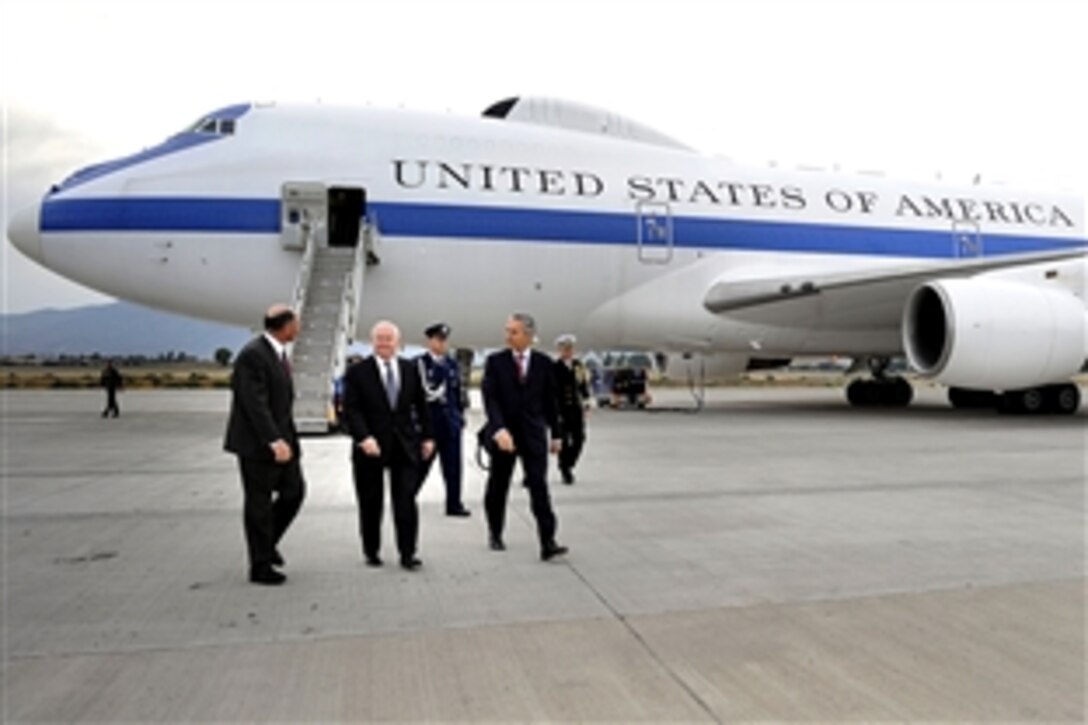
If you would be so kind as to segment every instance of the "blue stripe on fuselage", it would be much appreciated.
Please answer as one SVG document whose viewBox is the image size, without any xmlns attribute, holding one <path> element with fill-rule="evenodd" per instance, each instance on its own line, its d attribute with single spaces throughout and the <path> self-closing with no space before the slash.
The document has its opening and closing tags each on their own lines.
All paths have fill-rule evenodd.
<svg viewBox="0 0 1088 725">
<path fill-rule="evenodd" d="M 384 237 L 448 238 L 619 245 L 637 244 L 638 218 L 632 213 L 596 212 L 393 202 L 373 202 L 368 206 Z M 725 249 L 937 258 L 958 257 L 957 245 L 951 232 L 803 223 L 674 216 L 674 245 L 679 248 Z M 133 198 L 69 199 L 48 197 L 42 205 L 41 232 L 117 231 L 212 232 L 255 234 L 278 234 L 280 230 L 280 200 L 271 199 L 215 198 Z M 986 256 L 1085 247 L 1088 241 L 1023 235 L 984 235 L 982 239 Z"/>
<path fill-rule="evenodd" d="M 204 198 L 167 198 L 135 197 L 131 198 L 100 198 L 46 199 L 41 206 L 40 228 L 42 232 L 116 231 L 187 232 L 269 233 L 277 234 L 280 230 L 280 201 L 275 199 Z"/>
</svg>

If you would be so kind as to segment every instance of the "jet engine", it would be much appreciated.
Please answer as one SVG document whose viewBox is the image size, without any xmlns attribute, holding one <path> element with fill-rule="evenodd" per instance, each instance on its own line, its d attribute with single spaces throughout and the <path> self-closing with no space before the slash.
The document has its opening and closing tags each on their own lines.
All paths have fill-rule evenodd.
<svg viewBox="0 0 1088 725">
<path fill-rule="evenodd" d="M 910 364 L 916 371 L 945 385 L 982 390 L 1017 390 L 1066 381 L 1081 369 L 1088 354 L 1086 347 L 1086 328 L 1088 320 L 1082 301 L 1066 291 L 1001 280 L 973 278 L 935 280 L 922 285 L 911 294 L 905 306 L 902 326 L 903 344 Z"/>
</svg>

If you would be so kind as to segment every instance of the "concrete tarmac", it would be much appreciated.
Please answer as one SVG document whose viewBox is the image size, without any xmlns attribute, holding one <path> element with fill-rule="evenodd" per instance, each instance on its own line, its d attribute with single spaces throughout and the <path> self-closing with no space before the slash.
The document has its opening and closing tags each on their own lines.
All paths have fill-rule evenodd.
<svg viewBox="0 0 1088 725">
<path fill-rule="evenodd" d="M 586 455 L 575 486 L 552 485 L 562 541 L 573 549 L 566 562 L 540 563 L 525 492 L 512 491 L 506 553 L 488 551 L 481 503 L 484 475 L 470 462 L 465 467 L 470 520 L 445 518 L 438 466 L 421 493 L 421 572 L 399 570 L 387 516 L 383 570 L 363 567 L 345 438 L 307 439 L 304 443 L 308 498 L 283 547 L 288 585 L 274 590 L 247 584 L 236 463 L 220 449 L 228 398 L 224 392 L 133 392 L 123 396 L 120 420 L 100 420 L 101 395 L 93 392 L 6 392 L 3 415 L 3 717 L 11 721 L 472 720 L 607 721 L 1083 721 L 1085 714 L 1085 417 L 1032 419 L 947 409 L 936 390 L 922 388 L 916 406 L 904 411 L 852 411 L 836 389 L 737 389 L 712 391 L 708 410 L 692 415 L 682 390 L 657 396 L 674 411 L 593 411 Z"/>
</svg>

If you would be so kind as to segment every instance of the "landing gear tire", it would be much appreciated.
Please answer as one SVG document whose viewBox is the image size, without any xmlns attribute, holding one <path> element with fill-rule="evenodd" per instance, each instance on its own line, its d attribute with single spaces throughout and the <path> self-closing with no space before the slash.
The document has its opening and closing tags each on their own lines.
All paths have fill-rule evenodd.
<svg viewBox="0 0 1088 725">
<path fill-rule="evenodd" d="M 1055 413 L 1063 415 L 1072 415 L 1078 412 L 1081 402 L 1081 395 L 1078 387 L 1074 384 L 1056 385 L 1051 390 L 1051 408 Z"/>
<path fill-rule="evenodd" d="M 1080 409 L 1081 395 L 1077 386 L 1073 384 L 1060 384 L 1015 391 L 1008 391 L 999 396 L 998 410 L 1003 413 L 1034 415 L 1053 413 L 1063 415 L 1073 415 Z"/>
<path fill-rule="evenodd" d="M 1048 401 L 1047 396 L 1043 390 L 1035 388 L 1025 390 L 1019 392 L 1018 397 L 1015 403 L 1021 412 L 1028 414 L 1040 414 L 1046 411 Z"/>
<path fill-rule="evenodd" d="M 851 382 L 848 386 L 846 392 L 847 398 L 850 404 L 855 407 L 874 407 L 899 408 L 909 406 L 913 399 L 913 388 L 907 380 L 899 377 L 892 378 L 858 379 Z"/>
<path fill-rule="evenodd" d="M 856 407 L 867 407 L 871 405 L 871 397 L 870 393 L 871 389 L 870 381 L 858 380 L 854 380 L 847 386 L 846 393 L 847 399 L 851 406 Z"/>
<path fill-rule="evenodd" d="M 898 407 L 907 407 L 913 402 L 914 394 L 913 386 L 906 380 L 902 378 L 897 378 L 895 385 L 897 390 L 896 399 Z"/>
<path fill-rule="evenodd" d="M 948 399 L 953 408 L 960 409 L 995 409 L 998 405 L 1000 396 L 991 391 L 951 387 L 948 391 Z"/>
</svg>

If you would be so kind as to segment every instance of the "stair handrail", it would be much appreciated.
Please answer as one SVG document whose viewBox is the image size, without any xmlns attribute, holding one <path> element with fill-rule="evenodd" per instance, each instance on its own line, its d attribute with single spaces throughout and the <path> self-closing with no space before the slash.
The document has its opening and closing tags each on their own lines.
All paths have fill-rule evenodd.
<svg viewBox="0 0 1088 725">
<path fill-rule="evenodd" d="M 329 364 L 330 379 L 335 379 L 347 354 L 348 339 L 353 333 L 356 324 L 358 287 L 362 270 L 366 263 L 366 243 L 356 245 L 354 252 L 352 265 L 345 277 L 339 315 L 336 328 L 335 342 Z M 369 235 L 370 227 L 364 219 L 364 234 Z"/>
<path fill-rule="evenodd" d="M 350 310 L 346 323 L 349 336 L 354 331 L 357 315 L 359 290 L 357 288 L 361 283 L 361 278 L 366 266 L 372 232 L 372 226 L 364 216 L 363 223 L 363 233 L 365 237 L 364 243 L 357 245 L 355 249 L 353 262 L 345 288 L 347 295 L 350 295 L 350 304 L 345 306 Z"/>
<path fill-rule="evenodd" d="M 297 314 L 301 314 L 304 307 L 313 269 L 316 245 L 313 234 L 307 234 L 305 245 L 296 279 L 292 300 L 292 305 Z"/>
</svg>

